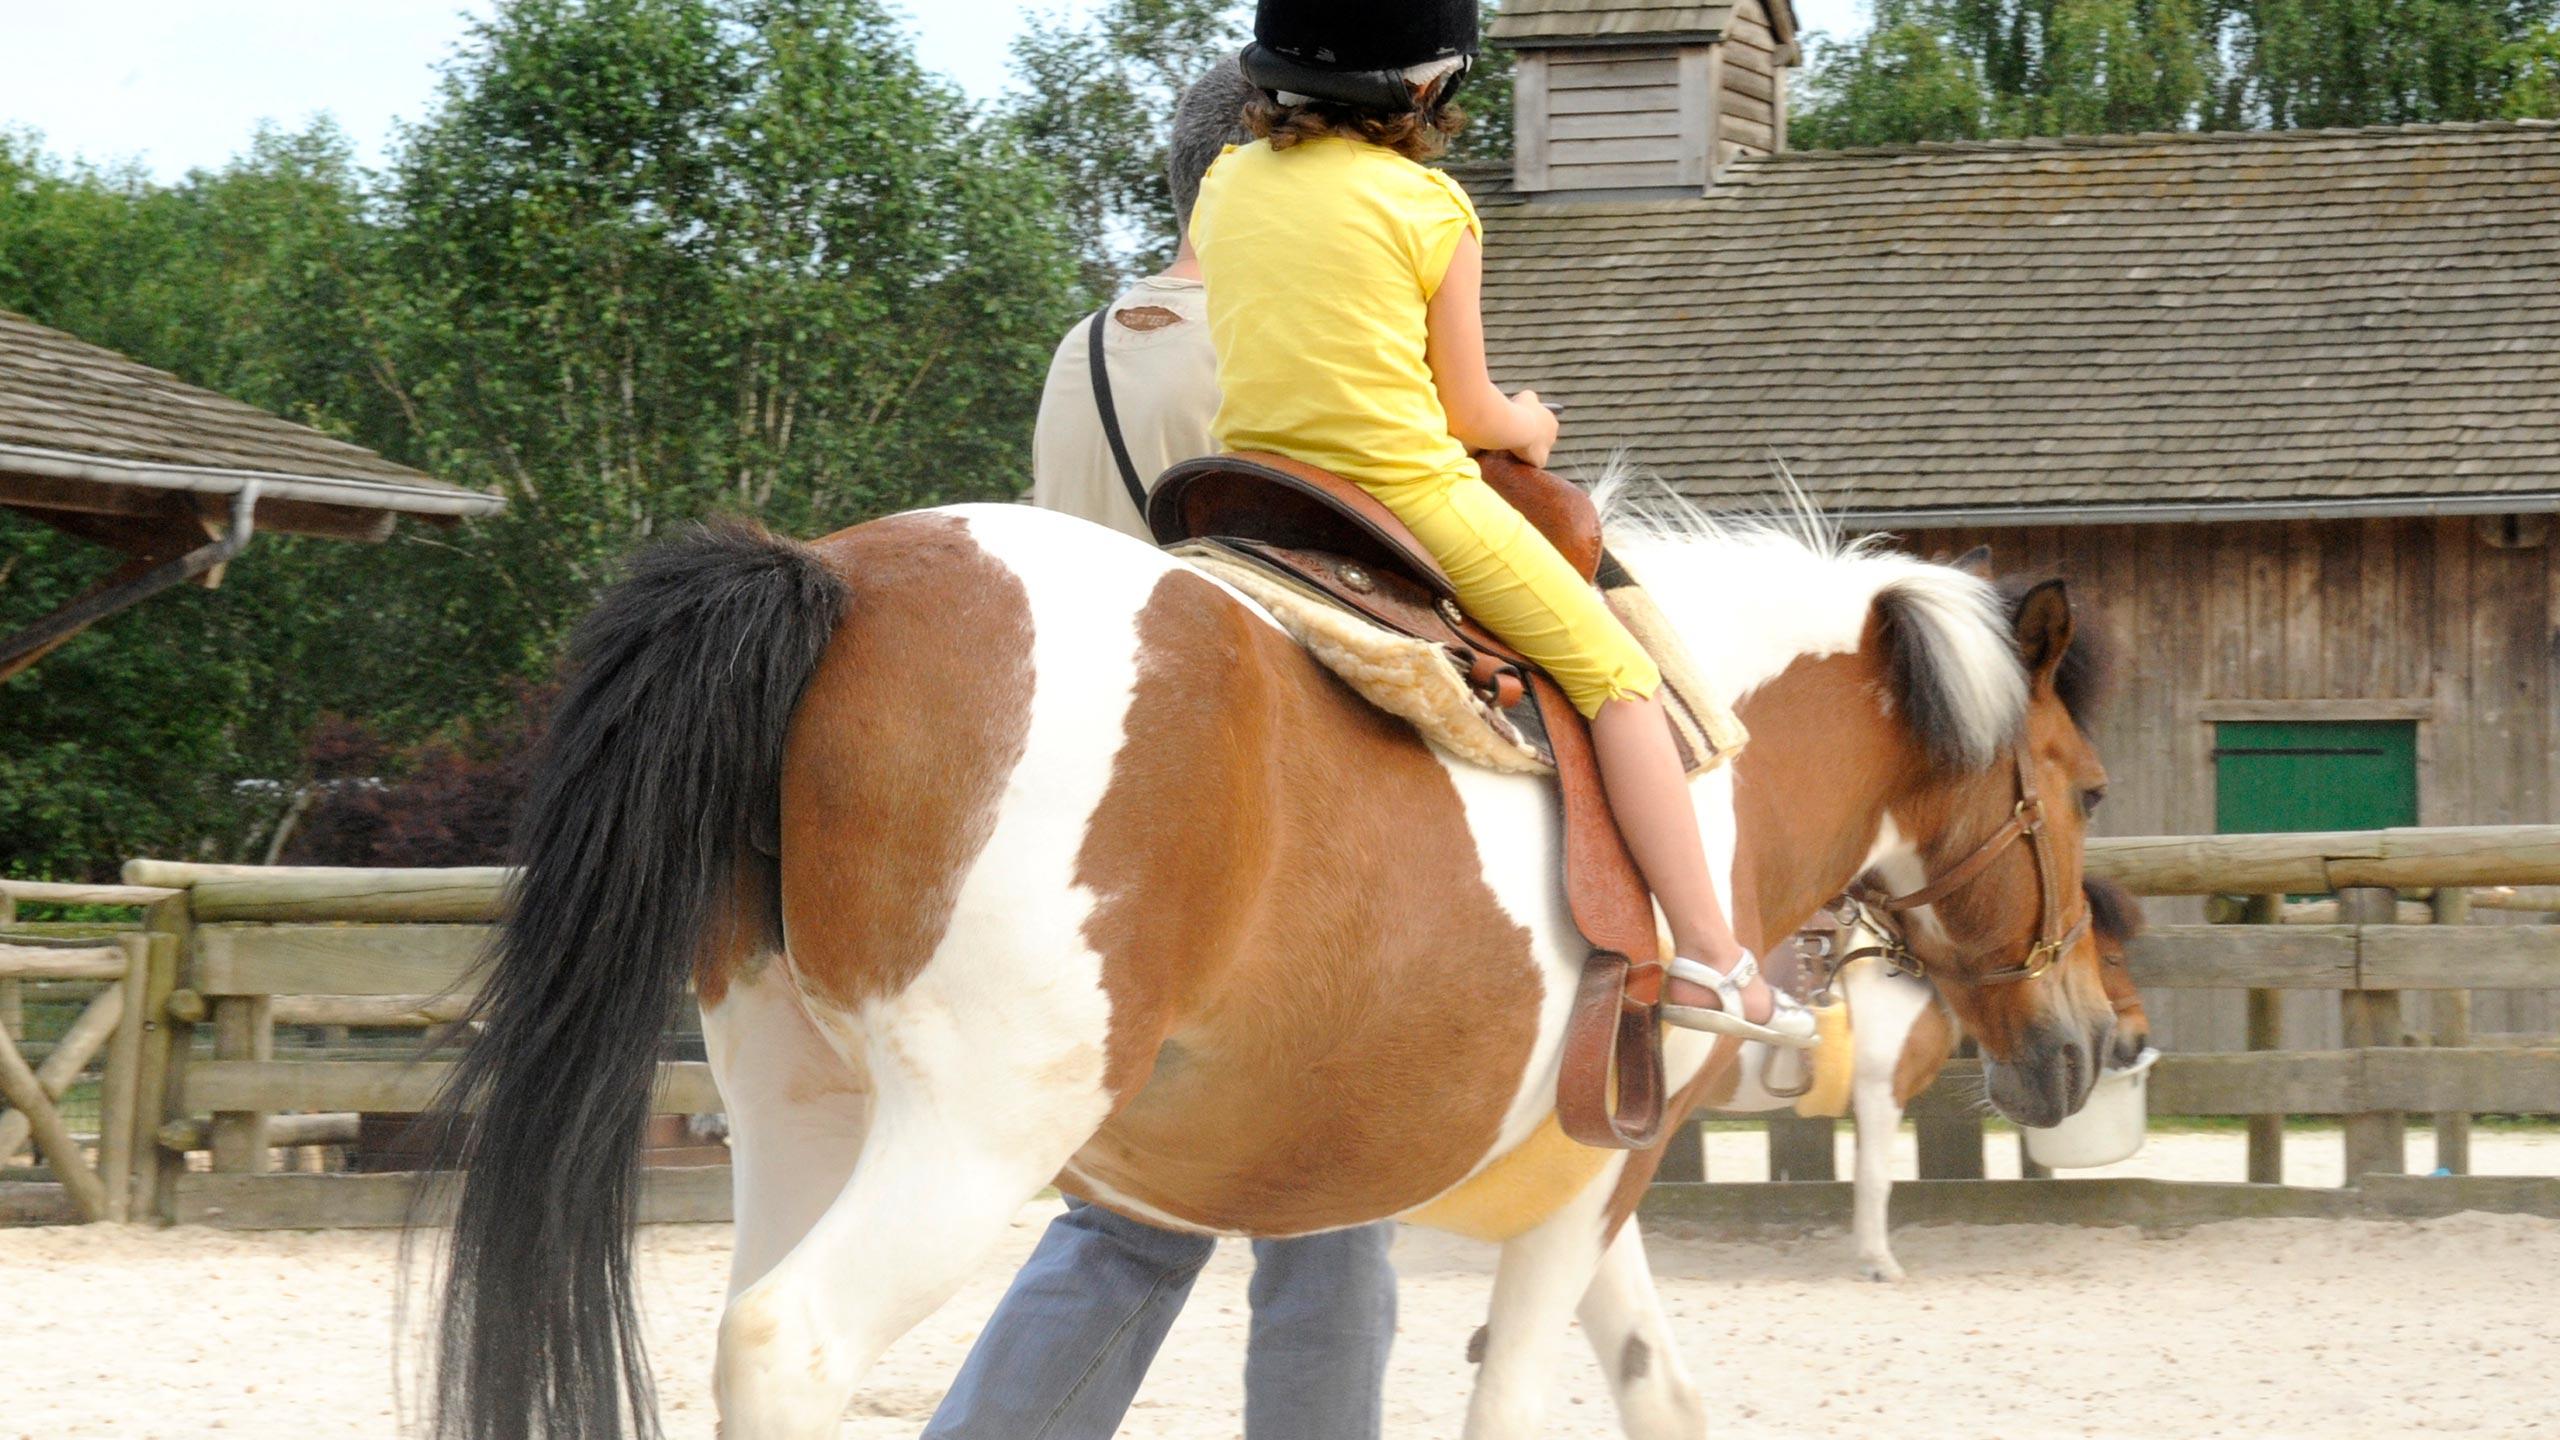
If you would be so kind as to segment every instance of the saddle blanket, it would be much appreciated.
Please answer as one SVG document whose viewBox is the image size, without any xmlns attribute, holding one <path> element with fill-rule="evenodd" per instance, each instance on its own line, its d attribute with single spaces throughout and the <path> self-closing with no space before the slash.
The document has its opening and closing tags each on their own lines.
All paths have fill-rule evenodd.
<svg viewBox="0 0 2560 1440">
<path fill-rule="evenodd" d="M 1552 774 L 1555 768 L 1531 703 L 1497 711 L 1474 691 L 1459 660 L 1441 645 L 1394 632 L 1324 595 L 1214 543 L 1195 542 L 1173 547 L 1170 553 L 1260 604 L 1312 656 L 1370 703 L 1406 721 L 1436 748 L 1465 762 L 1507 773 Z M 1613 610 L 1655 661 L 1665 680 L 1665 704 L 1693 776 L 1730 761 L 1747 742 L 1747 733 L 1726 702 L 1705 687 L 1683 643 L 1639 584 L 1629 582 L 1603 591 Z"/>
</svg>

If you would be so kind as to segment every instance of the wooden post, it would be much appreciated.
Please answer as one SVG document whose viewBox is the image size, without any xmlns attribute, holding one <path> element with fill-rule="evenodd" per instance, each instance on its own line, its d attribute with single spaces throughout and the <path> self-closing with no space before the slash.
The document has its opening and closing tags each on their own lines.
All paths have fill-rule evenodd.
<svg viewBox="0 0 2560 1440">
<path fill-rule="evenodd" d="M 1706 1178 L 1706 1161 L 1702 1126 L 1693 1118 L 1675 1127 L 1666 1145 L 1663 1159 L 1656 1171 L 1656 1183 L 1702 1183 Z"/>
<path fill-rule="evenodd" d="M 1806 1118 L 1788 1114 L 1773 1115 L 1768 1122 L 1770 1180 L 1775 1181 L 1836 1181 L 1835 1121 L 1828 1117 Z"/>
<path fill-rule="evenodd" d="M 0 1035 L 14 1041 L 24 1040 L 25 1032 L 22 982 L 14 979 L 0 979 Z M 0 889 L 0 927 L 15 922 L 15 898 L 4 889 Z M 5 1164 L 11 1157 L 6 1149 L 0 1149 L 0 1164 Z"/>
<path fill-rule="evenodd" d="M 2402 1174 L 2406 1172 L 2405 1116 L 2396 1112 L 2361 1112 L 2344 1117 L 2345 1184 L 2353 1188 L 2367 1174 Z M 2399 992 L 2357 989 L 2344 992 L 2341 998 L 2345 1044 L 2350 1048 L 2397 1047 L 2401 1040 L 2401 1009 Z M 2397 892 L 2383 887 L 2359 886 L 2339 889 L 2342 920 L 2358 926 L 2390 924 L 2396 918 Z"/>
<path fill-rule="evenodd" d="M 2430 999 L 2430 1036 L 2433 1046 L 2466 1047 L 2471 1041 L 2472 991 L 2456 989 L 2433 992 Z M 2436 1166 L 2457 1175 L 2470 1174 L 2471 1116 L 2465 1112 L 2436 1113 L 2432 1118 Z M 2434 925 L 2467 925 L 2472 902 L 2469 890 L 2457 887 L 2439 887 L 2431 904 Z"/>
<path fill-rule="evenodd" d="M 110 1047 L 100 1097 L 101 1153 L 100 1171 L 107 1190 L 107 1217 L 117 1223 L 132 1220 L 137 1158 L 147 1154 L 148 1134 L 141 1126 L 137 1101 L 150 947 L 148 936 L 128 935 L 121 940 L 127 957 L 127 974 L 117 987 L 122 998 L 119 1022 Z"/>
<path fill-rule="evenodd" d="M 152 905 L 146 913 L 147 975 L 144 990 L 143 1032 L 134 1103 L 136 1141 L 157 1135 L 163 1123 L 182 1117 L 185 1066 L 192 1040 L 192 1024 L 169 1013 L 170 997 L 185 986 L 192 942 L 191 898 L 184 893 Z M 165 1223 L 174 1222 L 177 1186 L 187 1167 L 186 1152 L 166 1149 L 154 1143 L 138 1156 L 131 1213 L 137 1220 Z"/>
<path fill-rule="evenodd" d="M 2250 1183 L 2283 1184 L 2284 1115 L 2261 1115 L 2248 1119 L 2247 1179 Z M 2247 991 L 2247 1048 L 2252 1051 L 2270 1051 L 2283 1049 L 2283 1021 L 2280 991 L 2260 988 Z M 2244 923 L 2282 925 L 2285 899 L 2281 892 L 2250 897 L 2243 917 Z"/>
<path fill-rule="evenodd" d="M 215 1057 L 219 1060 L 269 1060 L 273 1058 L 272 999 L 265 996 L 221 996 L 214 1001 L 213 1014 Z M 266 1137 L 267 1117 L 263 1112 L 222 1112 L 214 1114 L 211 1136 L 214 1171 L 233 1175 L 263 1173 L 270 1168 L 271 1154 Z"/>
</svg>

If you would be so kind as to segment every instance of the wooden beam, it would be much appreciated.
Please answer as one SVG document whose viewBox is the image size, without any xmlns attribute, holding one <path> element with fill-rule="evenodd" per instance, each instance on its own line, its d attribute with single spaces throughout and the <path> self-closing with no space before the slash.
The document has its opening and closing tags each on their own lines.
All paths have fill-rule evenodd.
<svg viewBox="0 0 2560 1440">
<path fill-rule="evenodd" d="M 2069 1224 L 2177 1228 L 2226 1220 L 2268 1218 L 2428 1218 L 2474 1211 L 2560 1217 L 2560 1177 L 2417 1177 L 2380 1175 L 2356 1189 L 2178 1182 L 2138 1178 L 2070 1178 L 2036 1182 L 1948 1180 L 1901 1181 L 1894 1186 L 1891 1207 L 1896 1224 Z M 1675 1220 L 1723 1231 L 1754 1226 L 1792 1230 L 1847 1226 L 1854 1186 L 1840 1183 L 1727 1183 L 1655 1185 L 1645 1197 L 1642 1212 L 1648 1220 Z"/>
<path fill-rule="evenodd" d="M 500 867 L 409 869 L 204 865 L 137 859 L 124 865 L 123 878 L 127 884 L 188 889 L 199 921 L 342 921 L 486 923 L 499 918 L 504 889 L 513 872 Z"/>
<path fill-rule="evenodd" d="M 2485 826 L 2265 835 L 2164 836 L 2093 839 L 2088 843 L 2087 868 L 2092 875 L 2115 880 L 2142 895 L 2328 892 L 2350 887 L 2408 887 L 2560 884 L 2560 826 Z"/>
<path fill-rule="evenodd" d="M 2180 988 L 2349 990 L 2357 985 L 2358 932 L 2346 926 L 2202 925 L 2167 925 L 2137 936 L 2127 948 L 2127 961 L 2138 986 L 2146 990 Z"/>
<path fill-rule="evenodd" d="M 230 1229 L 396 1228 L 408 1222 L 421 1175 L 410 1171 L 375 1174 L 279 1174 L 260 1176 L 187 1175 L 178 1197 L 177 1221 Z M 653 1168 L 643 1175 L 639 1206 L 643 1223 L 720 1223 L 730 1219 L 731 1171 L 725 1166 Z M 437 1224 L 445 1210 L 432 1202 L 422 1218 Z"/>
<path fill-rule="evenodd" d="M 488 926 L 429 924 L 390 925 L 208 924 L 196 931 L 196 990 L 206 995 L 342 995 L 407 996 L 463 993 L 490 939 Z"/>
<path fill-rule="evenodd" d="M 371 1113 L 421 1113 L 433 1105 L 451 1071 L 450 1062 L 255 1060 L 212 1060 L 193 1063 L 187 1074 L 186 1101 L 191 1113 L 307 1111 L 355 1111 Z M 653 1103 L 656 1114 L 721 1113 L 726 1108 L 707 1065 L 699 1062 L 662 1063 Z"/>
<path fill-rule="evenodd" d="M 122 978 L 129 961 L 121 948 L 88 945 L 64 947 L 0 943 L 0 977 L 21 980 L 113 980 Z"/>
</svg>

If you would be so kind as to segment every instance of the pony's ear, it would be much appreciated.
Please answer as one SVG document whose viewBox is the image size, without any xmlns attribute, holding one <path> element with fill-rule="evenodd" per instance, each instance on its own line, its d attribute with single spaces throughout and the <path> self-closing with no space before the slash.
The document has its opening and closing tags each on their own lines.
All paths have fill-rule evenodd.
<svg viewBox="0 0 2560 1440">
<path fill-rule="evenodd" d="M 2058 577 L 2035 585 L 2016 602 L 2013 611 L 2013 625 L 2020 660 L 2038 691 L 2049 688 L 2073 640 L 2074 624 L 2066 583 Z"/>
<path fill-rule="evenodd" d="M 1984 580 L 1991 580 L 1993 557 L 1991 547 L 1985 543 L 1976 547 L 1950 562 L 1952 567 Z"/>
</svg>

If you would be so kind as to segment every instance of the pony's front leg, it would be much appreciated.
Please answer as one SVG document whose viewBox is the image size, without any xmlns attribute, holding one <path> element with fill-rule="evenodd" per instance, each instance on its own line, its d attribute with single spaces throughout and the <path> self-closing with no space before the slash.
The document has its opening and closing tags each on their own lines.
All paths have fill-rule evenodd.
<svg viewBox="0 0 2560 1440">
<path fill-rule="evenodd" d="M 1893 1071 L 1888 1065 L 1878 1073 L 1865 1064 L 1863 1055 L 1852 1088 L 1855 1164 L 1853 1195 L 1853 1230 L 1862 1280 L 1897 1283 L 1905 1276 L 1890 1250 L 1888 1227 L 1894 1147 L 1904 1107 L 1896 1100 Z"/>
<path fill-rule="evenodd" d="M 1581 1303 L 1579 1315 L 1598 1362 L 1610 1381 L 1624 1432 L 1633 1440 L 1701 1440 L 1709 1431 L 1704 1400 L 1672 1334 L 1649 1269 L 1637 1222 L 1631 1218 L 1607 1249 Z"/>
<path fill-rule="evenodd" d="M 1536 1228 L 1505 1243 L 1498 1262 L 1488 1324 L 1479 1335 L 1481 1363 L 1464 1433 L 1465 1440 L 1528 1440 L 1543 1433 L 1542 1421 L 1566 1325 L 1591 1283 L 1602 1257 L 1605 1214 L 1625 1158 L 1617 1157 L 1572 1201 Z"/>
</svg>

